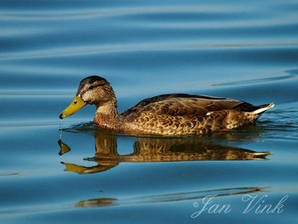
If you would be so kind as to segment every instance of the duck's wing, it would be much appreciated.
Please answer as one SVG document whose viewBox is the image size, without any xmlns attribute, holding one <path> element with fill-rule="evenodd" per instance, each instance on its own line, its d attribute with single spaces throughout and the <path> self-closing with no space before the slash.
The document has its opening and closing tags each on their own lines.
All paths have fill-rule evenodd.
<svg viewBox="0 0 298 224">
<path fill-rule="evenodd" d="M 198 117 L 206 115 L 209 112 L 223 110 L 228 110 L 232 109 L 240 111 L 252 111 L 258 108 L 248 103 L 232 99 L 226 98 L 216 97 L 201 95 L 175 94 L 168 94 L 164 95 L 161 95 L 150 98 L 145 99 L 141 101 L 136 105 L 121 114 L 129 120 L 131 120 L 140 117 L 145 113 L 151 113 L 156 115 L 160 115 L 165 114 L 171 116 Z"/>
</svg>

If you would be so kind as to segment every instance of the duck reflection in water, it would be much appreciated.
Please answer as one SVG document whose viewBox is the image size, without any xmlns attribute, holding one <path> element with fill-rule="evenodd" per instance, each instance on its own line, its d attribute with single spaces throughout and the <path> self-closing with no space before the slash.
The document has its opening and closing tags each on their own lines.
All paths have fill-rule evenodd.
<svg viewBox="0 0 298 224">
<path fill-rule="evenodd" d="M 137 138 L 134 144 L 134 149 L 133 153 L 125 155 L 120 155 L 117 150 L 117 136 L 102 130 L 96 130 L 95 135 L 95 149 L 96 149 L 94 157 L 85 159 L 85 160 L 94 161 L 99 165 L 88 167 L 70 163 L 61 162 L 66 166 L 65 171 L 75 172 L 79 174 L 85 174 L 101 172 L 108 170 L 116 166 L 122 162 L 174 162 L 187 161 L 236 160 L 265 160 L 267 155 L 271 155 L 271 152 L 257 152 L 250 150 L 228 146 L 224 146 L 205 141 L 200 138 L 159 138 L 143 137 Z M 60 149 L 59 155 L 63 155 L 72 149 L 60 139 L 58 142 Z"/>
</svg>

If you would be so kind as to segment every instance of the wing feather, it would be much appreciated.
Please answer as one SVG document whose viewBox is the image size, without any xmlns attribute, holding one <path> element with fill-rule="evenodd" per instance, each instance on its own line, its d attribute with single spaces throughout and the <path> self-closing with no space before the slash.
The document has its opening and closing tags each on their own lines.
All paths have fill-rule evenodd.
<svg viewBox="0 0 298 224">
<path fill-rule="evenodd" d="M 150 98 L 145 99 L 141 101 L 137 104 L 131 108 L 122 113 L 128 120 L 133 120 L 142 117 L 143 114 L 151 113 L 155 115 L 166 115 L 173 116 L 196 117 L 203 116 L 207 113 L 212 111 L 216 111 L 229 109 L 233 109 L 241 111 L 243 110 L 248 111 L 252 110 L 256 107 L 248 103 L 240 101 L 227 98 L 214 97 L 210 96 L 200 95 L 176 94 L 167 94 L 165 95 L 161 95 Z"/>
</svg>

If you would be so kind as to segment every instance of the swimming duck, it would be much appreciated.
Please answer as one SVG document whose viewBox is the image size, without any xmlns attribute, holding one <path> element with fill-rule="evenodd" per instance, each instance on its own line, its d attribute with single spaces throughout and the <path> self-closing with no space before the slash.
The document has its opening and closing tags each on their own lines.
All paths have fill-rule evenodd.
<svg viewBox="0 0 298 224">
<path fill-rule="evenodd" d="M 73 114 L 87 104 L 93 104 L 97 108 L 94 120 L 95 125 L 105 129 L 137 135 L 148 135 L 177 136 L 200 135 L 240 127 L 246 124 L 254 123 L 262 113 L 271 108 L 274 107 L 274 103 L 255 106 L 249 103 L 237 100 L 226 98 L 201 95 L 177 94 L 167 94 L 145 99 L 121 114 L 118 113 L 116 96 L 110 84 L 105 78 L 98 76 L 91 76 L 81 80 L 76 94 L 72 102 L 59 116 L 62 119 Z"/>
</svg>

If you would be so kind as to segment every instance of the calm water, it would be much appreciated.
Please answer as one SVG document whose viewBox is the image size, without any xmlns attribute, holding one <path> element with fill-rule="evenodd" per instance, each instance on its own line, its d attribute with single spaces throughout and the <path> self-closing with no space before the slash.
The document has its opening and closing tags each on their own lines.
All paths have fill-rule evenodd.
<svg viewBox="0 0 298 224">
<path fill-rule="evenodd" d="M 220 223 L 293 223 L 298 220 L 298 92 L 298 1 L 286 0 L 257 1 L 117 1 L 1 0 L 0 5 L 0 146 L 0 223 Z M 166 93 L 178 92 L 215 95 L 241 99 L 256 104 L 275 102 L 276 107 L 263 115 L 256 126 L 248 127 L 220 135 L 197 138 L 138 138 L 122 135 L 116 135 L 94 128 L 91 123 L 95 110 L 92 106 L 86 107 L 70 118 L 60 121 L 57 116 L 71 101 L 80 79 L 93 74 L 102 75 L 110 81 L 118 97 L 119 110 L 123 111 L 145 97 Z"/>
</svg>

